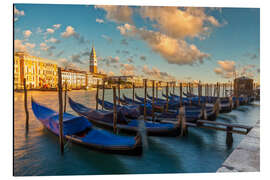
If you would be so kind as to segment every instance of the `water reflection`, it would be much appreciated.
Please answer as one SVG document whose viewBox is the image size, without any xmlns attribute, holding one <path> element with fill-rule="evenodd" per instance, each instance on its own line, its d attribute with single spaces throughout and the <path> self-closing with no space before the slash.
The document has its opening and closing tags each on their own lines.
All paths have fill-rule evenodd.
<svg viewBox="0 0 270 180">
<path fill-rule="evenodd" d="M 57 137 L 51 133 L 37 121 L 32 112 L 30 100 L 32 96 L 39 102 L 57 111 L 58 111 L 58 96 L 57 92 L 46 92 L 30 91 L 28 97 L 29 121 L 29 129 L 27 134 L 25 130 L 25 117 L 23 99 L 23 93 L 14 93 L 14 175 L 18 176 L 25 175 L 46 175 L 97 174 L 115 174 L 138 173 L 164 173 L 187 172 L 215 172 L 230 153 L 239 143 L 244 136 L 240 135 L 234 134 L 234 143 L 232 149 L 226 148 L 226 132 L 203 129 L 190 128 L 188 136 L 184 137 L 147 137 L 148 143 L 148 148 L 144 150 L 143 157 L 135 157 L 107 154 L 90 150 L 75 144 L 70 144 L 64 156 L 60 156 L 60 150 Z M 259 113 L 260 107 L 258 103 L 250 106 L 242 106 L 235 110 L 227 114 L 221 114 L 216 120 L 220 122 L 245 124 L 246 125 L 254 125 L 259 118 Z M 90 107 L 95 108 L 95 91 L 69 91 L 67 95 L 75 100 Z M 112 90 L 105 90 L 105 100 L 112 101 Z M 121 95 L 124 93 L 127 97 L 132 97 L 132 90 L 128 89 L 121 89 Z M 143 89 L 136 89 L 136 93 L 141 96 L 143 95 Z M 69 106 L 67 102 L 67 112 L 76 114 Z M 158 94 L 162 98 L 161 89 Z M 148 92 L 151 93 L 151 88 Z"/>
</svg>

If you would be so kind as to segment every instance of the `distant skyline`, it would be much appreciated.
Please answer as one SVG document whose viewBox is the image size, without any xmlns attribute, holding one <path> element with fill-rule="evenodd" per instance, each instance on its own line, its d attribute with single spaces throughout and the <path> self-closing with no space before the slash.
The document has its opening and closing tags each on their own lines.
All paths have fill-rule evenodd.
<svg viewBox="0 0 270 180">
<path fill-rule="evenodd" d="M 110 75 L 140 75 L 155 79 L 171 80 L 172 79 L 184 81 L 200 80 L 204 82 L 214 82 L 219 81 L 226 82 L 233 79 L 234 69 L 238 76 L 245 75 L 258 81 L 260 74 L 260 10 L 256 8 L 201 8 L 179 7 L 129 6 L 104 6 L 82 5 L 14 4 L 14 43 L 16 51 L 26 51 L 33 55 L 55 60 L 62 66 L 66 65 L 83 70 L 89 70 L 89 54 L 94 43 L 98 60 L 98 69 Z"/>
</svg>

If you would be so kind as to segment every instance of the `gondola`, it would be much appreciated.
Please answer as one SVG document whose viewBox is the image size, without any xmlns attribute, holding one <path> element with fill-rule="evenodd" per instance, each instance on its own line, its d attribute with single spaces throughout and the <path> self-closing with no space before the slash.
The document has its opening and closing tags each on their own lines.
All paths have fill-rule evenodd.
<svg viewBox="0 0 270 180">
<path fill-rule="evenodd" d="M 142 145 L 141 136 L 137 135 L 136 137 L 128 137 L 116 135 L 111 133 L 107 131 L 94 128 L 90 122 L 86 118 L 82 116 L 75 116 L 71 114 L 67 113 L 63 113 L 63 135 L 66 140 L 77 144 L 82 145 L 94 150 L 110 153 L 122 154 L 131 155 L 142 155 Z M 59 136 L 59 114 L 56 112 L 44 106 L 39 104 L 32 99 L 32 109 L 36 117 L 49 131 L 58 136 Z"/>
<path fill-rule="evenodd" d="M 178 136 L 180 133 L 180 123 L 179 125 L 175 125 L 170 123 L 161 123 L 149 121 L 137 120 L 133 120 L 135 119 L 130 120 L 126 119 L 122 113 L 121 112 L 117 112 L 117 128 L 120 132 L 124 132 L 130 134 L 136 134 L 140 129 L 141 123 L 145 123 L 142 125 L 145 127 L 147 135 L 152 136 Z M 113 112 L 109 111 L 105 112 L 106 111 L 101 111 L 95 110 L 91 108 L 85 107 L 85 106 L 74 101 L 70 98 L 69 99 L 69 103 L 71 108 L 80 115 L 86 117 L 89 121 L 98 126 L 112 130 L 113 128 Z"/>
<path fill-rule="evenodd" d="M 163 112 L 165 107 L 164 108 L 164 104 L 160 103 L 156 102 L 158 103 L 154 103 L 153 107 L 154 105 L 154 111 L 157 112 Z M 135 93 L 135 97 L 138 101 L 139 100 L 140 103 L 144 103 L 144 98 L 140 97 Z M 152 101 L 148 99 L 146 99 L 146 103 L 149 104 L 151 104 L 152 107 Z"/>
<path fill-rule="evenodd" d="M 140 113 L 139 107 L 136 105 L 123 105 L 125 106 L 119 105 L 117 103 L 117 111 L 119 111 L 123 114 L 128 118 L 132 118 L 133 120 L 133 118 L 137 119 L 141 114 Z M 113 105 L 114 107 L 113 103 L 109 102 L 104 100 L 104 108 L 108 110 L 113 110 Z M 102 106 L 103 104 L 102 100 L 98 99 L 98 103 Z"/>
<path fill-rule="evenodd" d="M 206 107 L 205 112 L 202 112 L 203 110 L 201 106 L 194 106 L 186 105 L 185 108 L 185 114 L 186 120 L 190 122 L 194 122 L 199 119 L 215 120 L 217 116 L 217 112 L 218 110 L 213 107 Z M 178 118 L 179 103 L 178 103 L 176 111 L 171 109 L 168 110 L 168 112 L 156 113 L 156 118 L 160 119 L 161 118 L 171 118 L 175 119 Z M 132 103 L 132 99 L 128 98 L 124 95 L 123 94 L 124 100 L 122 100 L 125 104 Z M 148 95 L 149 98 L 153 98 L 152 97 Z M 137 103 L 139 103 L 138 101 Z M 204 115 L 205 113 L 205 117 Z M 150 110 L 151 112 L 151 109 Z"/>
</svg>

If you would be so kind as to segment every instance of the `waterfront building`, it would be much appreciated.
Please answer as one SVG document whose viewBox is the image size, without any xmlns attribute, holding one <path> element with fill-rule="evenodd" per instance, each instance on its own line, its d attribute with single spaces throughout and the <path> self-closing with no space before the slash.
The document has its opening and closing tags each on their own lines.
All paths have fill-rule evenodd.
<svg viewBox="0 0 270 180">
<path fill-rule="evenodd" d="M 251 79 L 247 77 L 243 76 L 244 77 L 241 77 L 234 79 L 234 96 L 252 96 L 254 91 L 253 90 L 253 79 Z"/>
<path fill-rule="evenodd" d="M 19 89 L 23 88 L 23 83 L 24 77 L 26 80 L 26 87 L 29 89 L 50 88 L 56 88 L 57 86 L 57 64 L 55 61 L 47 59 L 29 55 L 28 53 L 22 52 L 16 52 L 14 56 L 14 87 L 15 89 Z"/>
</svg>

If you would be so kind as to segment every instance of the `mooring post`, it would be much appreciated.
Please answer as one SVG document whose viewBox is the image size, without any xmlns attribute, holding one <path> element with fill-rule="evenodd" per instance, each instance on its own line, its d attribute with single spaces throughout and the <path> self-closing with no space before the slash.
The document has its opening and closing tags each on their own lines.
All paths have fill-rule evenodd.
<svg viewBox="0 0 270 180">
<path fill-rule="evenodd" d="M 179 95 L 180 99 L 180 104 L 179 104 L 181 108 L 182 106 L 182 81 L 180 84 L 180 97 Z M 180 109 L 179 108 L 179 110 L 180 110 Z"/>
<path fill-rule="evenodd" d="M 104 108 L 104 101 L 105 87 L 105 82 L 103 78 L 102 89 L 102 111 Z"/>
<path fill-rule="evenodd" d="M 229 147 L 230 146 L 234 143 L 233 142 L 232 127 L 228 126 L 226 129 L 226 143 Z"/>
<path fill-rule="evenodd" d="M 26 117 L 26 122 L 25 125 L 27 131 L 29 127 L 29 114 L 27 106 L 27 89 L 26 84 L 26 80 L 25 77 L 23 82 L 24 86 L 24 105 Z"/>
<path fill-rule="evenodd" d="M 198 86 L 197 90 L 198 88 L 198 104 L 200 105 L 201 92 L 200 88 L 201 89 L 200 81 L 199 80 Z"/>
<path fill-rule="evenodd" d="M 157 82 L 156 85 L 156 100 L 158 97 L 158 92 L 159 82 Z"/>
<path fill-rule="evenodd" d="M 116 102 L 116 88 L 117 87 L 113 86 L 113 104 L 114 102 L 113 109 L 113 132 L 116 133 L 117 131 L 117 110 L 116 105 L 117 107 Z"/>
<path fill-rule="evenodd" d="M 185 107 L 184 106 L 180 107 L 180 109 L 179 116 L 181 117 L 179 117 L 181 122 L 181 136 L 183 136 L 187 135 L 187 129 L 185 115 Z"/>
<path fill-rule="evenodd" d="M 144 79 L 144 120 L 146 120 L 146 101 L 147 87 L 147 79 Z M 153 107 L 153 104 L 152 105 Z"/>
<path fill-rule="evenodd" d="M 173 94 L 175 94 L 175 82 L 173 82 Z"/>
<path fill-rule="evenodd" d="M 67 96 L 67 82 L 65 79 L 65 86 L 64 99 L 64 114 L 66 111 L 66 106 L 67 102 L 66 104 Z"/>
<path fill-rule="evenodd" d="M 64 153 L 63 131 L 63 109 L 62 92 L 62 82 L 61 69 L 62 68 L 58 67 L 58 91 L 59 107 L 59 138 L 61 154 L 63 155 Z"/>
<path fill-rule="evenodd" d="M 166 92 L 166 112 L 168 112 L 168 92 L 169 90 L 168 85 L 169 83 L 167 81 Z"/>
<path fill-rule="evenodd" d="M 118 79 L 118 97 L 120 97 L 121 97 L 120 92 L 120 76 Z M 120 105 L 120 99 L 118 98 L 118 105 Z"/>
<path fill-rule="evenodd" d="M 96 94 L 96 110 L 98 110 L 98 105 L 99 91 L 99 80 L 97 80 Z"/>
<path fill-rule="evenodd" d="M 155 97 L 154 99 L 155 95 L 155 82 L 153 79 L 152 84 L 152 121 L 154 121 L 155 116 L 154 111 Z"/>
<path fill-rule="evenodd" d="M 132 98 L 134 104 L 135 94 L 135 83 L 133 81 L 132 87 L 133 89 L 132 94 Z"/>
</svg>

